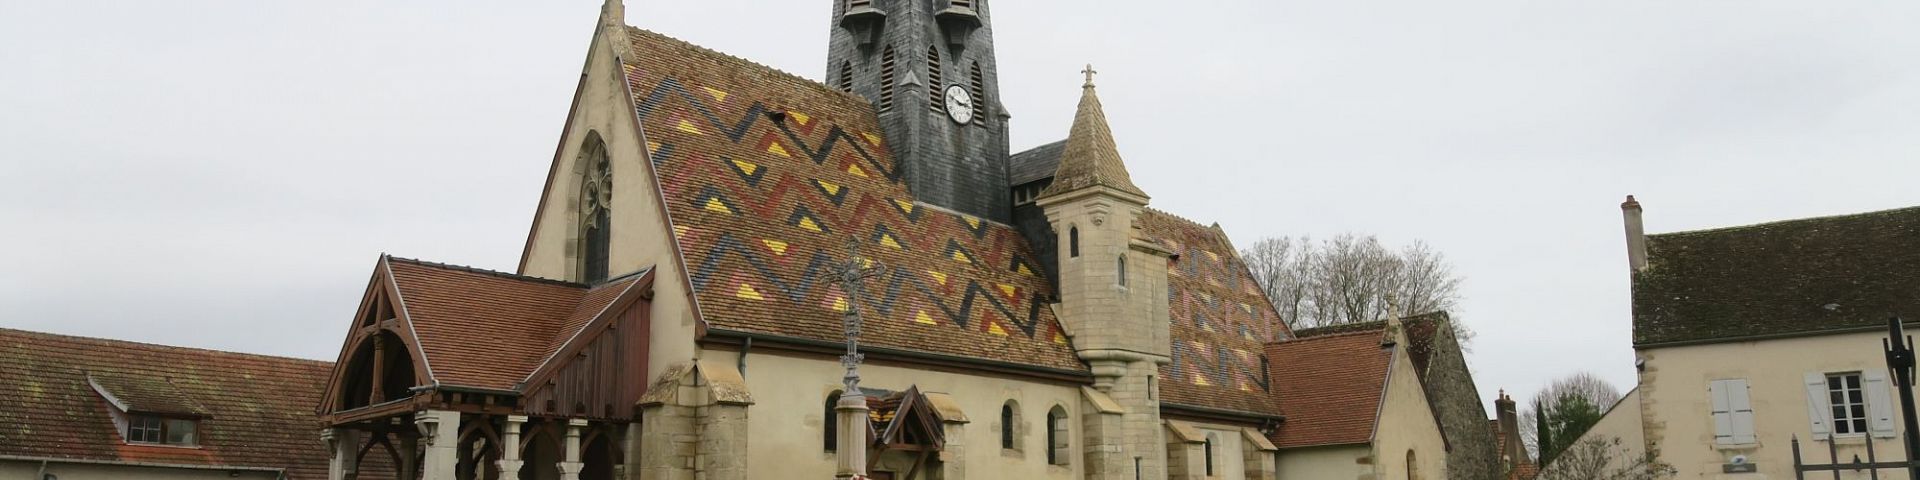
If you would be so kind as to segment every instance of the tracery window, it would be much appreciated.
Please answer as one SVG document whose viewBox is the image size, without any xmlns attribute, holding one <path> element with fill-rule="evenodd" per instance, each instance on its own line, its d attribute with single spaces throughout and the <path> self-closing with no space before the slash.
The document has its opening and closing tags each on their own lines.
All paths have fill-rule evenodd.
<svg viewBox="0 0 1920 480">
<path fill-rule="evenodd" d="M 608 278 L 609 270 L 612 184 L 609 160 L 606 153 L 604 144 L 595 134 L 590 136 L 579 157 L 587 169 L 583 177 L 580 192 L 580 235 L 581 281 L 585 283 L 597 283 Z"/>
</svg>

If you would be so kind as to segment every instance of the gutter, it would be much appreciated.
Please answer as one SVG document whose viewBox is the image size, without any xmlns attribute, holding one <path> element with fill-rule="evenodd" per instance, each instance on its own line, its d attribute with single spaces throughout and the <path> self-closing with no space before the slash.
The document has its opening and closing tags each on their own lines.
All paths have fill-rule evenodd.
<svg viewBox="0 0 1920 480">
<path fill-rule="evenodd" d="M 104 465 L 113 466 L 206 470 L 225 471 L 233 472 L 238 471 L 266 473 L 275 473 L 280 478 L 286 478 L 286 470 L 282 468 L 183 464 L 113 460 L 103 460 L 47 457 L 4 455 L 0 455 L 0 461 L 39 462 L 41 475 L 34 480 L 39 480 L 44 478 L 48 464 Z"/>
<path fill-rule="evenodd" d="M 1874 326 L 1851 327 L 1825 330 L 1805 331 L 1755 335 L 1732 337 L 1723 337 L 1633 344 L 1635 350 L 1657 348 L 1704 345 L 1711 344 L 1745 342 L 1834 335 L 1856 333 L 1885 331 L 1887 327 L 1883 326 Z"/>
<path fill-rule="evenodd" d="M 1164 411 L 1185 412 L 1226 420 L 1241 419 L 1254 419 L 1280 422 L 1284 422 L 1286 417 L 1282 415 L 1251 412 L 1178 404 L 1163 403 L 1159 407 Z"/>
</svg>

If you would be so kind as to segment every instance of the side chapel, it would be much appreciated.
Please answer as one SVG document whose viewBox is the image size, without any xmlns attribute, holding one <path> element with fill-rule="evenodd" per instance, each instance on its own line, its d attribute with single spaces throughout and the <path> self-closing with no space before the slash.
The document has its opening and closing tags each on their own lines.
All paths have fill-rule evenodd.
<svg viewBox="0 0 1920 480">
<path fill-rule="evenodd" d="M 863 458 L 869 477 L 907 479 L 1274 479 L 1281 414 L 1263 345 L 1291 337 L 1218 225 L 1207 226 L 1149 207 L 1151 196 L 1131 180 L 1087 69 L 1067 138 L 1020 153 L 1008 151 L 1009 114 L 997 83 L 990 2 L 983 0 L 835 0 L 825 82 L 813 81 L 625 24 L 623 3 L 606 1 L 515 274 L 387 256 L 379 257 L 318 409 L 331 455 L 330 478 L 528 479 L 755 479 L 835 477 L 844 458 Z M 860 316 L 861 384 L 870 441 L 850 446 L 841 414 L 843 314 Z M 876 267 L 854 295 L 826 275 L 831 266 L 856 259 Z"/>
</svg>

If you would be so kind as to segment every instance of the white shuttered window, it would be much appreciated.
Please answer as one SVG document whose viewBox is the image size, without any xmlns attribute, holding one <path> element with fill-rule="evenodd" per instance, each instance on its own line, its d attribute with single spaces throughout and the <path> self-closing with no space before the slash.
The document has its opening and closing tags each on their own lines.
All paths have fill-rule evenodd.
<svg viewBox="0 0 1920 480">
<path fill-rule="evenodd" d="M 1834 373 L 1822 372 L 1808 372 L 1805 376 L 1811 434 L 1815 439 L 1823 439 L 1830 435 L 1852 435 L 1867 434 L 1879 438 L 1892 438 L 1896 436 L 1896 426 L 1893 418 L 1891 384 L 1885 370 L 1874 369 L 1857 372 Z"/>
<path fill-rule="evenodd" d="M 1741 445 L 1758 443 L 1755 436 L 1754 415 L 1751 405 L 1747 379 L 1724 379 L 1710 381 L 1709 388 L 1711 415 L 1714 425 L 1715 443 L 1723 445 Z"/>
</svg>

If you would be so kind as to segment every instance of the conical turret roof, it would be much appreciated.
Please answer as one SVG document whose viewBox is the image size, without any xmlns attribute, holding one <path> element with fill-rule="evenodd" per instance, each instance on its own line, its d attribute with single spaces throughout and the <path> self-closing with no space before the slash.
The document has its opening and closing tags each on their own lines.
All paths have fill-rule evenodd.
<svg viewBox="0 0 1920 480">
<path fill-rule="evenodd" d="M 1146 194 L 1134 185 L 1115 144 L 1092 80 L 1093 71 L 1090 65 L 1086 71 L 1087 78 L 1072 126 L 1052 182 L 1039 196 L 1043 198 L 1091 187 L 1103 186 L 1145 198 Z"/>
</svg>

